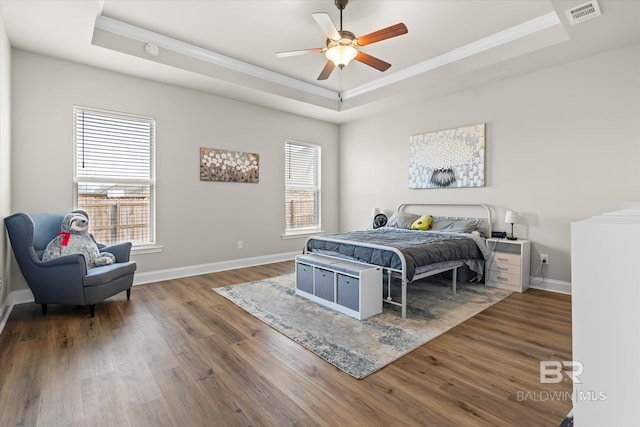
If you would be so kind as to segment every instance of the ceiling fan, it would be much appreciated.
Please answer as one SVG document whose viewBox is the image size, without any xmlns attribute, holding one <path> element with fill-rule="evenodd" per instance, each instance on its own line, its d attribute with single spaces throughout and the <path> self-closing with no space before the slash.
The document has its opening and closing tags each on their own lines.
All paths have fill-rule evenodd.
<svg viewBox="0 0 640 427">
<path fill-rule="evenodd" d="M 384 61 L 363 52 L 357 48 L 401 35 L 406 34 L 408 30 L 404 23 L 399 23 L 379 30 L 357 38 L 354 33 L 342 29 L 342 12 L 348 4 L 348 0 L 334 0 L 335 5 L 340 11 L 340 30 L 337 30 L 327 13 L 313 13 L 312 16 L 327 36 L 326 47 L 291 51 L 277 52 L 276 57 L 285 57 L 301 55 L 311 53 L 324 53 L 328 61 L 318 77 L 317 80 L 326 80 L 336 66 L 342 69 L 353 59 L 384 72 L 392 65 Z"/>
</svg>

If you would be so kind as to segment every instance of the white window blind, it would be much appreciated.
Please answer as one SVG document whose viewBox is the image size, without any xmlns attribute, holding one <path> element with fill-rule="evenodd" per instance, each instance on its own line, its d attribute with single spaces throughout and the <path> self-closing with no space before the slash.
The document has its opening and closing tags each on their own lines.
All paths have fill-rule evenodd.
<svg viewBox="0 0 640 427">
<path fill-rule="evenodd" d="M 155 135 L 155 119 L 76 107 L 74 113 L 75 165 L 74 169 L 75 195 L 75 205 L 89 214 L 91 232 L 99 243 L 110 244 L 127 241 L 137 244 L 151 244 L 155 242 L 153 226 L 154 189 L 153 156 L 153 146 Z"/>
<path fill-rule="evenodd" d="M 320 147 L 309 144 L 287 141 L 285 145 L 285 219 L 286 223 L 285 234 L 320 230 Z"/>
</svg>

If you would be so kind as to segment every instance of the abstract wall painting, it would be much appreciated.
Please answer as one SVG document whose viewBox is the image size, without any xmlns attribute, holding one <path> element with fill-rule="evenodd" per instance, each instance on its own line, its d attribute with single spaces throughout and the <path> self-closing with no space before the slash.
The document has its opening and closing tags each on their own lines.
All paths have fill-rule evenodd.
<svg viewBox="0 0 640 427">
<path fill-rule="evenodd" d="M 409 188 L 415 189 L 428 188 L 444 188 L 483 187 L 485 183 L 485 124 L 481 123 L 452 129 L 448 129 L 410 136 L 409 145 Z"/>
<path fill-rule="evenodd" d="M 200 147 L 200 181 L 207 181 L 235 182 L 250 183 L 259 183 L 259 154 L 239 152 L 221 149 L 206 148 Z"/>
</svg>

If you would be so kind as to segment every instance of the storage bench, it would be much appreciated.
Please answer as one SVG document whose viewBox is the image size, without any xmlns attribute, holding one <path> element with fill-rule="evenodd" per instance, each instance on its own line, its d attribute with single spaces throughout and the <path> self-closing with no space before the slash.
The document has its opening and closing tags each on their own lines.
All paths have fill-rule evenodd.
<svg viewBox="0 0 640 427">
<path fill-rule="evenodd" d="M 362 320 L 382 312 L 382 268 L 318 254 L 305 254 L 296 256 L 295 268 L 296 272 L 296 294 L 350 316 Z"/>
</svg>

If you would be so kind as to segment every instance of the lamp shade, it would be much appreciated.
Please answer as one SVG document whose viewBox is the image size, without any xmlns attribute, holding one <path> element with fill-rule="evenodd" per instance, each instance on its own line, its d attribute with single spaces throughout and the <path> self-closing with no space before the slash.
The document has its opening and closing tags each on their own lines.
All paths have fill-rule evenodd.
<svg viewBox="0 0 640 427">
<path fill-rule="evenodd" d="M 325 53 L 326 58 L 330 60 L 337 66 L 342 68 L 347 65 L 351 60 L 355 58 L 358 52 L 353 46 L 349 45 L 339 45 L 341 44 L 330 47 Z"/>
<path fill-rule="evenodd" d="M 517 213 L 513 211 L 509 210 L 510 211 L 506 211 L 505 218 L 505 223 L 509 223 L 512 224 L 516 223 L 517 217 Z"/>
</svg>

